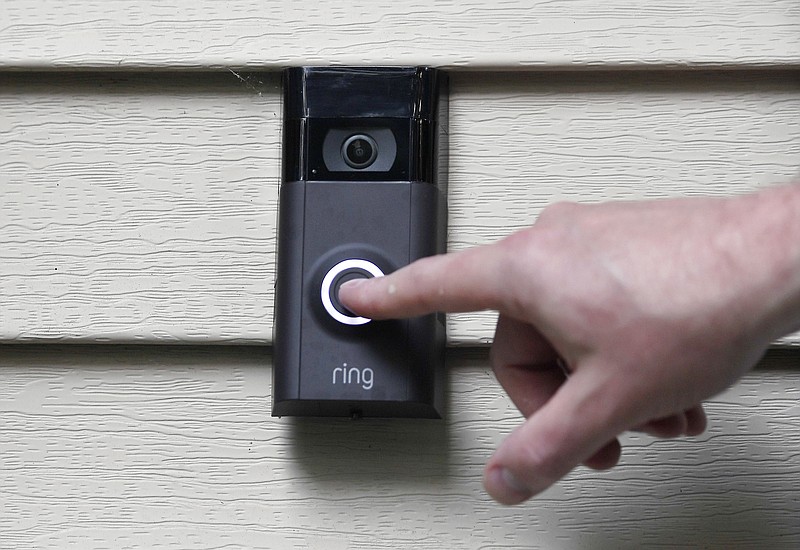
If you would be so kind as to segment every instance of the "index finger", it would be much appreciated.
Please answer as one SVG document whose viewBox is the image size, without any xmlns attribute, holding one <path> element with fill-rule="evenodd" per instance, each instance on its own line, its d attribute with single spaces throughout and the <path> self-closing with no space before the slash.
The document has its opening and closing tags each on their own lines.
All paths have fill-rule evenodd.
<svg viewBox="0 0 800 550">
<path fill-rule="evenodd" d="M 449 312 L 460 312 L 502 308 L 506 261 L 497 245 L 485 245 L 458 252 L 423 258 L 383 277 L 350 281 L 342 285 L 338 297 L 343 305 L 358 315 L 374 319 L 413 317 L 438 311 Z"/>
</svg>

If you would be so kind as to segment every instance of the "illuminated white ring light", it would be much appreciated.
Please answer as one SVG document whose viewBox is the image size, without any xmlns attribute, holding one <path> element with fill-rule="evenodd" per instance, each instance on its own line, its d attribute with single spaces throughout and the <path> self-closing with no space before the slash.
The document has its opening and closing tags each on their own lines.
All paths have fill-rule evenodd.
<svg viewBox="0 0 800 550">
<path fill-rule="evenodd" d="M 365 271 L 376 277 L 380 277 L 384 275 L 380 268 L 373 263 L 369 261 L 361 259 L 348 259 L 338 263 L 327 272 L 322 282 L 320 295 L 323 305 L 328 314 L 337 321 L 344 324 L 354 326 L 369 323 L 371 319 L 363 317 L 349 316 L 342 313 L 335 308 L 330 298 L 331 285 L 338 275 L 347 270 L 354 269 L 360 269 Z"/>
</svg>

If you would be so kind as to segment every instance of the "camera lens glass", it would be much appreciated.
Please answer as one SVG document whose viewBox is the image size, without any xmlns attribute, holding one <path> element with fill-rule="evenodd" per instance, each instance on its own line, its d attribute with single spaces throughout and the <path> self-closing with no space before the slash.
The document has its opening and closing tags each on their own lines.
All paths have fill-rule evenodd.
<svg viewBox="0 0 800 550">
<path fill-rule="evenodd" d="M 363 169 L 368 167 L 373 164 L 377 156 L 378 149 L 375 140 L 370 136 L 363 134 L 356 134 L 348 138 L 344 143 L 342 147 L 342 155 L 345 162 L 351 167 L 357 169 Z"/>
</svg>

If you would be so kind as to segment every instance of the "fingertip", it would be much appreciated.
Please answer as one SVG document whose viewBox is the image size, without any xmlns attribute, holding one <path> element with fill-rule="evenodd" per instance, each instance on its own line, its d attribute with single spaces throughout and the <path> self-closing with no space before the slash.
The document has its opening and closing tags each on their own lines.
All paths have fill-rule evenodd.
<svg viewBox="0 0 800 550">
<path fill-rule="evenodd" d="M 683 435 L 687 433 L 688 423 L 686 414 L 679 413 L 665 417 L 652 420 L 640 427 L 642 431 L 654 437 L 665 439 L 675 438 Z"/>
<path fill-rule="evenodd" d="M 376 318 L 378 317 L 373 306 L 374 302 L 373 296 L 376 283 L 380 278 L 373 278 L 369 279 L 355 279 L 344 282 L 339 288 L 338 293 L 339 301 L 348 309 L 356 314 L 369 318 Z"/>
<path fill-rule="evenodd" d="M 621 457 L 622 448 L 619 441 L 616 437 L 599 450 L 593 455 L 584 461 L 584 465 L 592 469 L 601 471 L 610 469 L 614 467 L 618 464 Z"/>
<path fill-rule="evenodd" d="M 361 295 L 360 291 L 365 283 L 368 283 L 368 279 L 362 279 L 353 279 L 345 282 L 339 287 L 338 296 L 340 301 L 349 308 L 355 309 L 359 304 L 360 300 L 359 299 Z"/>
<path fill-rule="evenodd" d="M 531 498 L 535 494 L 516 478 L 512 472 L 503 466 L 491 466 L 487 468 L 484 477 L 484 486 L 488 494 L 496 501 L 501 504 L 508 505 L 512 505 L 519 504 Z"/>
<path fill-rule="evenodd" d="M 686 435 L 691 436 L 698 436 L 705 432 L 707 425 L 707 417 L 702 405 L 699 405 L 686 411 L 687 426 Z"/>
</svg>

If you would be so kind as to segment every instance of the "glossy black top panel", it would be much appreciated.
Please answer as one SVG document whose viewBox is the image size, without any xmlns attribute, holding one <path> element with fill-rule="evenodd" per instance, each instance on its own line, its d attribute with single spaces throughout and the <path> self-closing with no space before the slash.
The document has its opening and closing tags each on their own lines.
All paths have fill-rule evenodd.
<svg viewBox="0 0 800 550">
<path fill-rule="evenodd" d="M 298 67 L 284 70 L 284 113 L 286 118 L 412 118 L 430 120 L 437 120 L 439 89 L 445 76 L 437 70 L 426 67 Z"/>
</svg>

